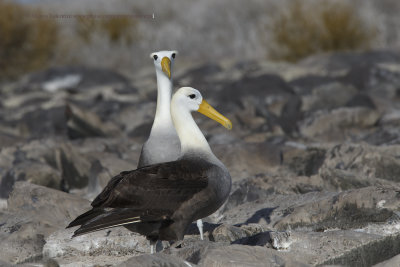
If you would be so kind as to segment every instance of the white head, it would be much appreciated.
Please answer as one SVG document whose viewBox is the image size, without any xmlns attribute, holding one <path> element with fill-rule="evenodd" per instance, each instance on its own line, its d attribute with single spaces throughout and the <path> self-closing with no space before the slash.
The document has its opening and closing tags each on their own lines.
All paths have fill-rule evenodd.
<svg viewBox="0 0 400 267">
<path fill-rule="evenodd" d="M 210 118 L 220 123 L 225 127 L 230 130 L 232 128 L 232 124 L 229 119 L 228 119 L 218 112 L 210 105 L 205 101 L 199 91 L 191 87 L 183 87 L 179 89 L 174 95 L 171 102 L 173 107 L 178 107 L 183 112 L 187 112 L 189 113 L 193 111 L 197 111 Z"/>
<path fill-rule="evenodd" d="M 158 51 L 160 52 L 155 52 L 150 54 L 150 58 L 153 59 L 155 67 L 156 67 L 156 71 L 161 74 L 162 73 L 169 79 L 171 79 L 172 73 L 173 65 L 175 58 L 178 53 L 177 51 Z"/>
<path fill-rule="evenodd" d="M 220 123 L 225 127 L 231 130 L 232 125 L 229 119 L 220 114 L 205 101 L 199 91 L 190 87 L 181 87 L 174 95 L 171 102 L 171 113 L 173 122 L 181 143 L 181 149 L 182 155 L 194 150 L 206 152 L 207 155 L 213 155 L 207 141 L 192 117 L 191 112 L 197 111 Z"/>
</svg>

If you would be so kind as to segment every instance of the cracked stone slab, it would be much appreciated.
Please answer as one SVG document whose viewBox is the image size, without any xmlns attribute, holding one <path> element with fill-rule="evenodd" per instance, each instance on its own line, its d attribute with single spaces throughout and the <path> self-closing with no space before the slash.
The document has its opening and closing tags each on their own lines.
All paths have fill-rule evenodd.
<svg viewBox="0 0 400 267">
<path fill-rule="evenodd" d="M 94 264 L 102 264 L 114 265 L 122 262 L 134 256 L 140 255 L 145 253 L 149 253 L 150 247 L 148 242 L 145 237 L 129 231 L 123 227 L 119 227 L 107 230 L 100 231 L 77 237 L 71 238 L 76 227 L 57 231 L 52 234 L 46 239 L 46 243 L 43 248 L 43 254 L 44 258 L 50 258 L 55 260 L 62 266 L 91 266 Z"/>
</svg>

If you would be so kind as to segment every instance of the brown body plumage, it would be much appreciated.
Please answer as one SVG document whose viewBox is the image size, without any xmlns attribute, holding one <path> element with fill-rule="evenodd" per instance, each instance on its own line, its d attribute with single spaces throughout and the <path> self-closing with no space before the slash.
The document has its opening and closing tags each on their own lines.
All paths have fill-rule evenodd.
<svg viewBox="0 0 400 267">
<path fill-rule="evenodd" d="M 112 227 L 124 225 L 130 230 L 144 235 L 151 240 L 182 240 L 187 228 L 191 222 L 209 215 L 216 211 L 223 203 L 229 194 L 231 185 L 229 173 L 223 168 L 200 158 L 187 156 L 177 161 L 153 165 L 132 171 L 123 172 L 113 178 L 92 203 L 93 209 L 83 214 L 70 223 L 69 227 L 81 225 L 75 232 L 74 236 Z M 214 190 L 221 187 L 225 190 Z"/>
</svg>

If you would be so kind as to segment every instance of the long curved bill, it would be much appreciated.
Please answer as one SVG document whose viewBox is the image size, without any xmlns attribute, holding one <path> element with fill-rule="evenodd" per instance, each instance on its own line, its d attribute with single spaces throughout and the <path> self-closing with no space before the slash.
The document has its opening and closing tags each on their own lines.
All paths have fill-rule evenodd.
<svg viewBox="0 0 400 267">
<path fill-rule="evenodd" d="M 233 129 L 232 128 L 232 124 L 230 120 L 221 114 L 217 111 L 203 99 L 202 102 L 199 107 L 198 112 L 218 122 L 223 125 L 223 126 L 229 130 Z"/>
<path fill-rule="evenodd" d="M 170 80 L 171 77 L 171 62 L 169 58 L 167 57 L 163 57 L 161 61 L 161 63 L 162 71 L 167 75 Z"/>
</svg>

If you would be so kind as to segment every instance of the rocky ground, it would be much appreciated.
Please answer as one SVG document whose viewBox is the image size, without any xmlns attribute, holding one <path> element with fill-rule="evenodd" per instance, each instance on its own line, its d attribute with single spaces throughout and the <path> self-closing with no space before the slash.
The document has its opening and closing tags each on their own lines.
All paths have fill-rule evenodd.
<svg viewBox="0 0 400 267">
<path fill-rule="evenodd" d="M 73 229 L 64 229 L 70 221 L 89 208 L 90 202 L 101 190 L 112 176 L 136 166 L 141 146 L 149 132 L 155 108 L 156 88 L 154 71 L 151 64 L 131 77 L 125 77 L 110 70 L 69 67 L 54 68 L 26 76 L 16 82 L 0 85 L 0 116 L 0 265 L 49 266 L 321 266 L 325 265 L 348 266 L 400 266 L 400 227 L 400 54 L 388 50 L 364 53 L 346 53 L 311 57 L 295 65 L 260 62 L 223 62 L 175 70 L 175 87 L 189 85 L 199 89 L 207 100 L 233 122 L 234 130 L 228 131 L 216 123 L 200 115 L 194 115 L 215 153 L 229 169 L 233 180 L 232 192 L 226 204 L 216 213 L 205 219 L 205 240 L 200 240 L 196 226 L 192 224 L 182 244 L 158 243 L 158 253 L 150 255 L 148 244 L 144 237 L 120 228 L 102 231 L 71 239 Z"/>
</svg>

